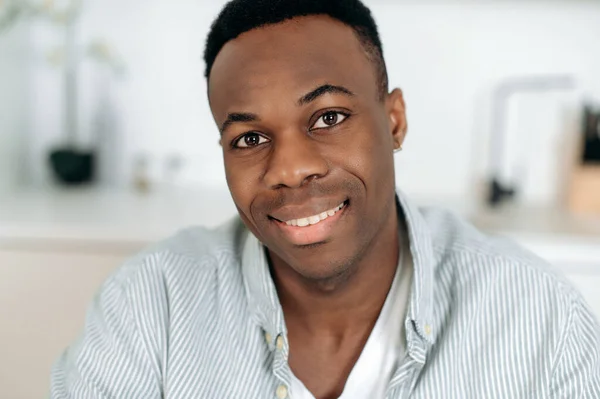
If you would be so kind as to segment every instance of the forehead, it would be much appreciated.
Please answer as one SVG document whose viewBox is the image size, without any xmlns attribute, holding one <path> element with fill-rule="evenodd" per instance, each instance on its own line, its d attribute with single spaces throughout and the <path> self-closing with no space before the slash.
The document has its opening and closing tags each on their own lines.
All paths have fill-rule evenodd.
<svg viewBox="0 0 600 399">
<path fill-rule="evenodd" d="M 209 84 L 209 98 L 213 112 L 218 113 L 233 107 L 246 107 L 250 104 L 256 107 L 274 101 L 281 101 L 288 97 L 296 99 L 317 85 L 326 83 L 346 86 L 355 93 L 376 96 L 377 88 L 374 69 L 352 28 L 338 21 L 325 16 L 311 16 L 297 18 L 278 24 L 256 29 L 245 33 L 225 45 L 215 60 L 211 73 Z"/>
</svg>

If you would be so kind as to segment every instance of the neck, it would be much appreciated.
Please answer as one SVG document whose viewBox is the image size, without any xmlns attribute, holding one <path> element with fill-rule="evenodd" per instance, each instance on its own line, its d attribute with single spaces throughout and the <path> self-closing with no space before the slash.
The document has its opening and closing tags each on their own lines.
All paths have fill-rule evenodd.
<svg viewBox="0 0 600 399">
<path fill-rule="evenodd" d="M 342 273 L 324 280 L 309 280 L 298 274 L 271 253 L 273 276 L 288 327 L 293 324 L 295 328 L 300 328 L 310 334 L 324 334 L 336 336 L 372 328 L 386 299 L 397 269 L 399 252 L 398 219 L 395 203 L 391 214 L 386 223 L 362 257 L 352 265 L 348 265 Z"/>
</svg>

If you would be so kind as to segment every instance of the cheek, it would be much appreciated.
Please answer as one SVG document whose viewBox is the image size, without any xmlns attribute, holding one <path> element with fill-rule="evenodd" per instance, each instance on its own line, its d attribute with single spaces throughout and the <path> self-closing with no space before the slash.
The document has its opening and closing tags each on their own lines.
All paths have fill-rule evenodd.
<svg viewBox="0 0 600 399">
<path fill-rule="evenodd" d="M 230 154 L 224 153 L 224 162 L 227 184 L 234 202 L 237 207 L 241 217 L 245 219 L 246 225 L 251 228 L 250 224 L 254 225 L 258 222 L 256 218 L 261 216 L 253 213 L 261 200 L 264 196 L 264 186 L 262 182 L 262 176 L 264 175 L 267 162 L 266 153 L 251 154 L 246 157 L 240 157 Z"/>
<path fill-rule="evenodd" d="M 244 224 L 262 243 L 266 241 L 257 225 L 257 221 L 253 216 L 251 211 L 255 203 L 257 198 L 260 194 L 259 190 L 258 177 L 261 171 L 254 168 L 245 166 L 241 167 L 238 163 L 225 161 L 225 167 L 227 183 L 232 197 L 238 211 L 239 216 Z"/>
<path fill-rule="evenodd" d="M 258 185 L 253 181 L 251 171 L 247 168 L 242 167 L 238 161 L 228 160 L 226 156 L 224 161 L 227 184 L 235 204 L 242 213 L 247 214 L 254 195 L 254 191 Z"/>
<path fill-rule="evenodd" d="M 379 126 L 375 122 L 358 126 L 353 135 L 344 142 L 345 151 L 338 151 L 335 155 L 336 161 L 344 165 L 346 170 L 359 178 L 366 187 L 369 192 L 379 192 L 379 186 L 384 185 L 389 186 L 388 180 L 393 179 L 393 145 L 385 133 L 385 127 Z"/>
<path fill-rule="evenodd" d="M 386 123 L 384 114 L 378 118 L 375 118 L 372 122 L 368 143 L 365 147 L 368 145 L 369 151 L 369 158 L 372 171 L 378 178 L 386 180 L 385 179 L 393 178 L 394 163 L 393 140 L 392 134 L 389 130 L 389 125 Z"/>
</svg>

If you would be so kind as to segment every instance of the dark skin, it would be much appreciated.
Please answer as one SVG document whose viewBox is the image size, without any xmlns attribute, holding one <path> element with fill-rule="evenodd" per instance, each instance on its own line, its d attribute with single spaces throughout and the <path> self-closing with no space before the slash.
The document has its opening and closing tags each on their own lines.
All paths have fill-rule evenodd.
<svg viewBox="0 0 600 399">
<path fill-rule="evenodd" d="M 407 128 L 403 95 L 399 89 L 381 95 L 374 65 L 351 28 L 326 16 L 308 16 L 246 32 L 226 44 L 215 61 L 209 81 L 209 98 L 214 119 L 220 128 L 227 182 L 243 222 L 267 248 L 273 277 L 284 313 L 290 350 L 289 363 L 293 372 L 318 399 L 337 398 L 342 392 L 349 374 L 361 353 L 384 303 L 397 267 L 399 245 L 394 176 L 393 150 L 402 146 Z M 317 214 L 344 203 L 343 211 L 315 226 L 290 228 L 284 222 Z"/>
</svg>

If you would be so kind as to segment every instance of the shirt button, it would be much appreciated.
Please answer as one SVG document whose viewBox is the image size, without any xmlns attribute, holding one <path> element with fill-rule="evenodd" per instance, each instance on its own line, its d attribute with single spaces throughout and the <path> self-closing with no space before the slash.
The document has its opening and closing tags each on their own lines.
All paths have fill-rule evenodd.
<svg viewBox="0 0 600 399">
<path fill-rule="evenodd" d="M 268 332 L 266 332 L 265 335 L 265 339 L 267 343 L 267 344 L 271 344 L 272 340 L 271 334 Z"/>
<path fill-rule="evenodd" d="M 277 388 L 276 393 L 277 397 L 280 399 L 284 399 L 286 398 L 288 394 L 288 390 L 286 386 L 285 385 L 281 385 Z"/>
<path fill-rule="evenodd" d="M 430 335 L 432 330 L 430 324 L 429 326 L 428 324 L 424 326 L 424 331 L 426 335 Z"/>
<path fill-rule="evenodd" d="M 276 345 L 277 349 L 281 351 L 282 350 L 284 345 L 284 341 L 282 337 L 283 336 L 278 336 L 276 341 Z"/>
</svg>

